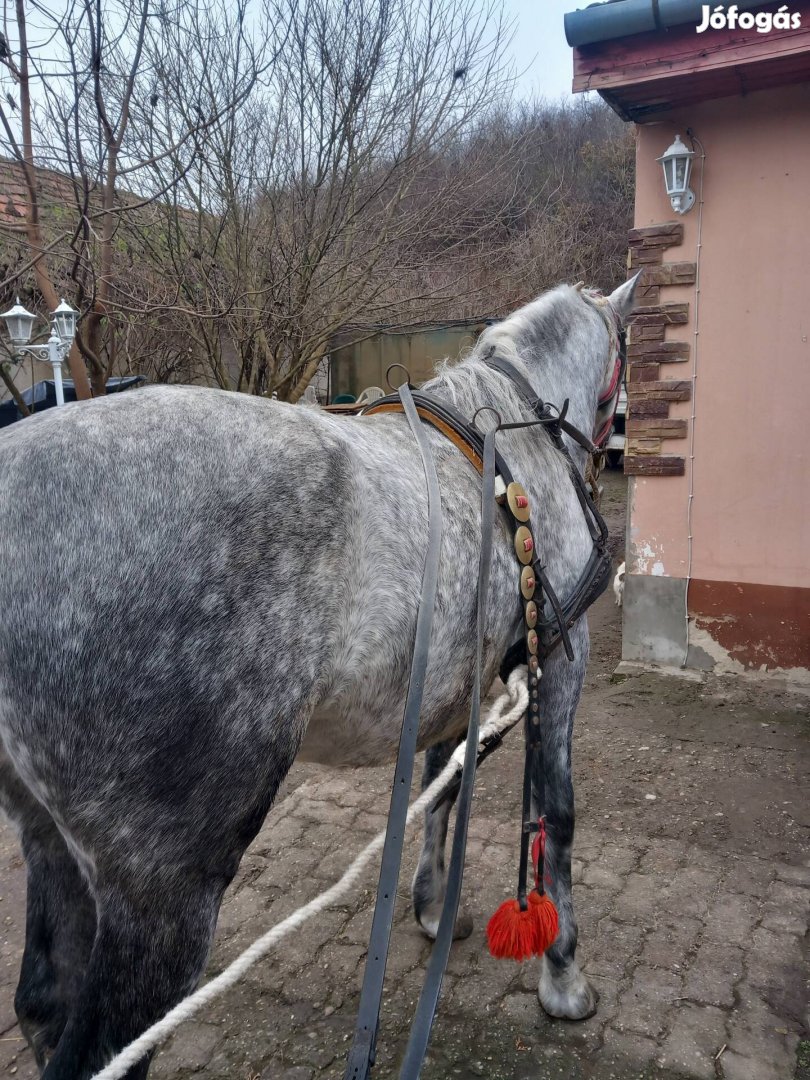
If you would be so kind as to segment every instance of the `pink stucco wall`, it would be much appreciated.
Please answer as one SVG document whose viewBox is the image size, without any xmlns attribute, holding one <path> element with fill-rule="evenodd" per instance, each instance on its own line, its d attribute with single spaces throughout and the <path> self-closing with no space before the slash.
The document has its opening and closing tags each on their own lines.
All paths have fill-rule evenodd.
<svg viewBox="0 0 810 1080">
<path fill-rule="evenodd" d="M 690 378 L 698 355 L 695 401 L 671 405 L 670 416 L 690 418 L 695 411 L 692 520 L 692 579 L 810 587 L 810 170 L 810 83 L 687 107 L 638 128 L 636 227 L 675 219 L 664 190 L 659 157 L 678 131 L 684 139 L 690 126 L 704 145 L 702 241 L 699 256 L 699 288 L 676 286 L 661 289 L 661 301 L 689 301 L 690 323 L 667 328 L 667 339 L 691 341 L 691 361 L 661 366 L 661 378 Z M 687 476 L 631 480 L 630 550 L 632 571 L 680 578 L 687 576 L 687 519 L 690 443 L 682 439 L 664 443 L 663 452 L 687 457 Z M 699 206 L 683 216 L 684 244 L 666 251 L 664 261 L 695 261 L 698 253 Z M 696 161 L 692 187 L 699 194 L 701 165 Z"/>
</svg>

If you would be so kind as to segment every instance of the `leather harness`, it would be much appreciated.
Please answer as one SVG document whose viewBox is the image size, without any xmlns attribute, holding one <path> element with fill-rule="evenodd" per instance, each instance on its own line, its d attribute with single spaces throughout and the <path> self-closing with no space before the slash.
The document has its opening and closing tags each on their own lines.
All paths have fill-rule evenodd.
<svg viewBox="0 0 810 1080">
<path fill-rule="evenodd" d="M 423 574 L 412 661 L 371 933 L 356 1026 L 344 1080 L 368 1080 L 375 1058 L 380 1008 L 404 838 L 404 827 L 412 779 L 438 575 L 441 535 L 441 502 L 435 465 L 422 420 L 443 433 L 482 475 L 482 535 L 479 562 L 476 631 L 476 664 L 464 764 L 459 777 L 431 809 L 458 794 L 457 814 L 442 913 L 400 1072 L 400 1080 L 419 1080 L 451 945 L 460 896 L 476 765 L 500 745 L 505 731 L 478 745 L 486 603 L 493 545 L 495 501 L 505 507 L 520 571 L 520 589 L 524 618 L 524 636 L 509 649 L 500 670 L 503 678 L 520 663 L 527 663 L 529 700 L 525 721 L 526 748 L 518 889 L 518 900 L 525 909 L 529 846 L 532 833 L 540 829 L 531 776 L 542 774 L 539 704 L 540 662 L 561 642 L 570 661 L 575 657 L 567 631 L 606 587 L 611 573 L 607 527 L 567 449 L 564 433 L 593 455 L 599 447 L 566 420 L 567 400 L 560 411 L 539 399 L 524 376 L 509 362 L 490 352 L 484 362 L 513 382 L 535 419 L 504 425 L 494 408 L 479 409 L 471 424 L 451 406 L 406 384 L 364 410 L 363 415 L 404 411 L 419 448 L 428 488 L 428 545 Z M 571 594 L 560 603 L 536 555 L 530 528 L 530 502 L 495 446 L 497 430 L 544 426 L 556 448 L 563 454 L 592 538 L 593 551 Z M 615 347 L 615 369 L 609 390 L 600 399 L 598 408 L 611 410 L 607 426 L 599 415 L 597 437 L 602 444 L 609 435 L 625 365 L 624 333 L 601 312 Z M 478 412 L 494 412 L 499 423 L 484 434 L 476 427 Z"/>
</svg>

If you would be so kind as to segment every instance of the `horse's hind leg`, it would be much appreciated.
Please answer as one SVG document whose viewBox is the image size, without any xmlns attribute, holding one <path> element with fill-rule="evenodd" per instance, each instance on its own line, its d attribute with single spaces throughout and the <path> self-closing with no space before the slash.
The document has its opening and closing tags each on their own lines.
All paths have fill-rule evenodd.
<svg viewBox="0 0 810 1080">
<path fill-rule="evenodd" d="M 0 805 L 18 829 L 27 868 L 26 937 L 19 981 L 15 996 L 15 1010 L 22 1030 L 32 1048 L 38 1065 L 42 1069 L 48 1056 L 56 1047 L 81 984 L 95 934 L 95 905 L 78 867 L 49 813 L 28 791 L 8 759 L 0 749 Z"/>
<path fill-rule="evenodd" d="M 75 843 L 93 862 L 98 925 L 85 980 L 62 1036 L 44 1075 L 45 1080 L 88 1080 L 118 1052 L 194 989 L 203 974 L 223 892 L 235 873 L 245 849 L 256 834 L 297 751 L 304 722 L 295 718 L 240 727 L 228 742 L 221 732 L 233 731 L 233 725 L 223 725 L 218 739 L 202 739 L 205 717 L 196 712 L 197 732 L 193 753 L 175 744 L 152 743 L 146 760 L 134 752 L 117 757 L 117 786 L 109 802 L 98 800 L 92 819 L 86 814 L 66 822 Z M 128 1080 L 143 1080 L 150 1062 L 141 1057 L 126 1074 Z M 167 728 L 175 739 L 184 719 L 178 715 Z"/>
<path fill-rule="evenodd" d="M 570 664 L 560 647 L 545 662 L 540 683 L 540 698 L 543 745 L 543 776 L 534 776 L 534 787 L 538 802 L 546 817 L 547 835 L 544 878 L 546 887 L 558 908 L 559 928 L 557 939 L 544 955 L 538 994 L 543 1008 L 552 1016 L 570 1019 L 583 1019 L 595 1014 L 598 996 L 582 974 L 576 962 L 577 927 L 574 915 L 571 886 L 571 853 L 574 830 L 574 797 L 571 770 L 571 748 L 574 718 L 584 678 L 588 655 L 588 634 L 586 622 L 583 618 L 570 635 L 575 653 L 575 661 Z"/>
<path fill-rule="evenodd" d="M 100 1070 L 110 1058 L 195 988 L 203 973 L 226 879 L 182 872 L 159 873 L 125 885 L 106 882 L 98 886 L 98 930 L 85 981 L 60 1042 L 44 1074 L 44 1080 L 86 1080 Z M 127 1080 L 143 1080 L 148 1071 L 151 1054 L 134 1063 L 126 1074 Z"/>
<path fill-rule="evenodd" d="M 432 813 L 429 807 L 425 812 L 423 845 L 412 885 L 412 896 L 416 920 L 425 934 L 433 940 L 436 936 L 446 888 L 445 850 L 449 818 L 456 797 L 454 794 Z M 446 765 L 460 740 L 456 739 L 437 744 L 426 751 L 422 780 L 423 791 L 436 779 Z M 469 936 L 473 928 L 472 917 L 461 913 L 457 918 L 454 933 L 455 939 L 461 939 Z"/>
</svg>

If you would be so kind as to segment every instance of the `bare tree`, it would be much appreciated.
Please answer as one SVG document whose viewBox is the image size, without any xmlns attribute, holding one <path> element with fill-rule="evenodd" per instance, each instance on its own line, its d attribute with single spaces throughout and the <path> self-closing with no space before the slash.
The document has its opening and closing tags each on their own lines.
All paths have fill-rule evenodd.
<svg viewBox="0 0 810 1080">
<path fill-rule="evenodd" d="M 508 31 L 497 8 L 468 0 L 256 0 L 223 10 L 187 0 L 170 7 L 147 0 L 122 0 L 102 8 L 99 0 L 71 0 L 66 13 L 28 5 L 36 13 L 37 43 L 29 46 L 21 0 L 14 0 L 16 36 L 0 59 L 14 85 L 0 111 L 7 149 L 26 178 L 26 215 L 4 228 L 20 248 L 6 275 L 6 289 L 33 274 L 42 301 L 51 305 L 64 288 L 83 311 L 74 366 L 86 363 L 97 394 L 112 371 L 144 370 L 152 379 L 214 383 L 227 389 L 298 399 L 338 333 L 349 326 L 500 314 L 559 280 L 582 279 L 606 287 L 621 275 L 632 208 L 632 137 L 601 102 L 515 104 L 510 97 L 511 74 L 501 59 Z M 43 200 L 43 165 L 52 165 L 51 198 Z"/>
<path fill-rule="evenodd" d="M 249 100 L 210 136 L 203 154 L 188 165 L 181 153 L 154 154 L 157 186 L 164 186 L 167 174 L 183 175 L 162 206 L 152 206 L 162 225 L 131 239 L 152 266 L 160 267 L 165 321 L 190 339 L 218 386 L 297 399 L 308 384 L 337 330 L 357 319 L 384 320 L 412 311 L 437 312 L 463 289 L 463 281 L 437 287 L 432 265 L 449 252 L 419 250 L 419 239 L 471 215 L 492 193 L 485 170 L 447 173 L 441 160 L 464 141 L 476 122 L 505 97 L 510 77 L 501 60 L 506 29 L 496 9 L 470 0 L 361 0 L 340 4 L 327 0 L 267 0 L 263 23 L 275 60 Z M 207 70 L 208 109 L 213 108 L 228 66 Z M 135 290 L 119 302 L 134 309 L 141 300 Z M 490 228 L 482 215 L 477 229 Z"/>
<path fill-rule="evenodd" d="M 213 129 L 249 94 L 261 65 L 264 48 L 253 47 L 245 25 L 245 0 L 233 6 L 204 7 L 195 0 L 181 0 L 173 5 L 145 0 L 69 0 L 66 7 L 14 0 L 13 18 L 4 9 L 4 47 L 0 52 L 6 83 L 4 99 L 0 99 L 1 147 L 18 164 L 25 181 L 26 201 L 23 221 L 4 230 L 26 247 L 30 257 L 4 286 L 15 285 L 30 268 L 41 301 L 51 309 L 58 303 L 57 285 L 66 290 L 80 310 L 81 320 L 70 364 L 80 398 L 89 396 L 88 376 L 95 394 L 102 393 L 117 356 L 117 339 L 122 327 L 121 312 L 114 299 L 117 276 L 128 271 L 125 247 L 120 241 L 121 221 L 132 218 L 178 183 L 181 175 L 170 176 L 162 189 L 154 187 L 154 154 L 192 159 Z M 204 31 L 209 44 L 222 36 L 238 38 L 242 62 L 231 84 L 232 95 L 188 109 L 182 117 L 173 109 L 171 128 L 162 129 L 159 150 L 148 133 L 160 125 L 162 103 L 175 96 L 179 72 L 175 58 L 200 49 L 199 32 Z M 61 205 L 42 205 L 37 166 L 52 166 L 63 177 Z"/>
</svg>

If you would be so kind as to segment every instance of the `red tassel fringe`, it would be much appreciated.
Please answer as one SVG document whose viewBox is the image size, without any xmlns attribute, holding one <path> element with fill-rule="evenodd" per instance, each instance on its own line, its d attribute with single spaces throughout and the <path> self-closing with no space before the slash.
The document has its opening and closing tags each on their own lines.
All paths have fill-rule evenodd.
<svg viewBox="0 0 810 1080">
<path fill-rule="evenodd" d="M 490 953 L 497 958 L 507 958 L 522 961 L 532 956 L 541 956 L 555 940 L 558 932 L 558 915 L 555 905 L 545 893 L 541 894 L 535 889 L 528 894 L 528 908 L 522 912 L 516 898 L 505 901 L 492 916 L 487 927 L 487 936 Z"/>
</svg>

